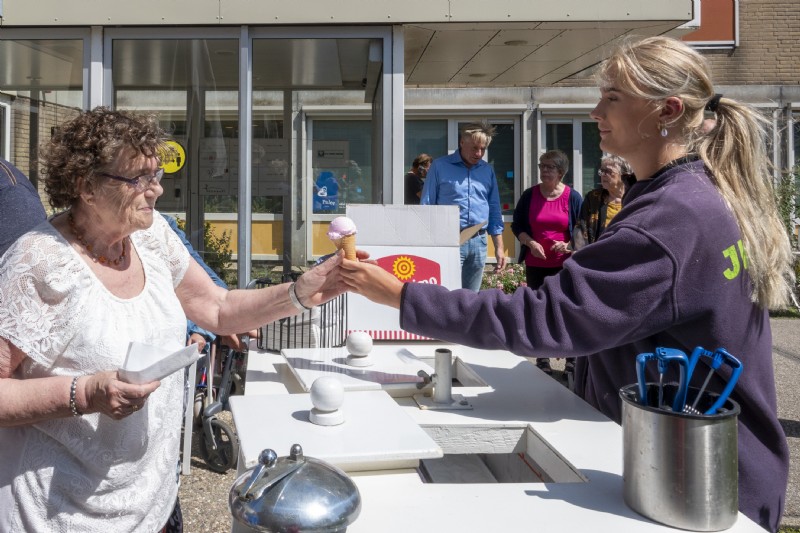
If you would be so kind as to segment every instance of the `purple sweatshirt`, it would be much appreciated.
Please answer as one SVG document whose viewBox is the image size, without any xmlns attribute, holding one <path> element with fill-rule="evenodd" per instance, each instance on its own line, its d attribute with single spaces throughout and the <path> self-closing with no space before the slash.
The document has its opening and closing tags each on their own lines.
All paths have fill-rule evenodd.
<svg viewBox="0 0 800 533">
<path fill-rule="evenodd" d="M 544 357 L 587 356 L 577 359 L 576 393 L 614 421 L 621 421 L 620 387 L 637 382 L 634 359 L 638 353 L 651 352 L 658 346 L 677 348 L 689 354 L 696 345 L 712 350 L 723 347 L 742 361 L 743 371 L 731 397 L 740 404 L 739 431 L 739 510 L 766 529 L 776 532 L 783 512 L 789 465 L 787 441 L 778 420 L 768 313 L 750 302 L 751 284 L 737 224 L 700 161 L 684 159 L 663 168 L 650 179 L 637 182 L 626 196 L 625 205 L 597 242 L 573 254 L 559 274 L 546 278 L 540 290 L 522 288 L 509 296 L 496 289 L 476 293 L 428 284 L 406 284 L 402 293 L 400 325 L 410 332 L 484 349 L 506 349 L 518 355 Z M 700 387 L 709 367 L 698 365 L 689 386 Z M 725 382 L 716 375 L 708 385 L 708 391 L 721 392 Z M 653 368 L 647 380 L 658 381 Z M 677 375 L 666 375 L 665 381 L 677 380 Z"/>
</svg>

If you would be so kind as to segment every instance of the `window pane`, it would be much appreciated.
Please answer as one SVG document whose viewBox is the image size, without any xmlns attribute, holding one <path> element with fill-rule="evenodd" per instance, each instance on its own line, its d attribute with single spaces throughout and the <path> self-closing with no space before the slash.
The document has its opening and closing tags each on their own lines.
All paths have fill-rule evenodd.
<svg viewBox="0 0 800 533">
<path fill-rule="evenodd" d="M 599 144 L 600 141 L 599 132 L 596 122 L 581 122 L 582 128 L 581 134 L 582 142 L 582 174 L 583 196 L 594 188 L 601 186 L 598 171 L 602 154 Z"/>
<path fill-rule="evenodd" d="M 83 39 L 55 39 L 9 40 L 0 39 L 0 56 L 7 61 L 0 70 L 0 99 L 8 113 L 5 117 L 12 129 L 2 148 L 5 157 L 27 175 L 34 186 L 38 187 L 41 178 L 36 160 L 39 145 L 49 140 L 53 128 L 77 115 L 83 105 Z M 8 153 L 5 145 L 7 141 Z"/>
<path fill-rule="evenodd" d="M 546 137 L 545 142 L 546 150 L 551 150 L 558 149 L 564 152 L 570 161 L 570 168 L 562 180 L 562 182 L 573 187 L 573 179 L 572 162 L 571 158 L 573 151 L 573 126 L 571 121 L 568 123 L 562 123 L 548 122 L 546 126 Z"/>
<path fill-rule="evenodd" d="M 515 191 L 514 128 L 514 124 L 493 124 L 496 128 L 496 134 L 491 143 L 488 150 L 488 161 L 494 168 L 498 183 L 501 208 L 504 214 L 511 214 L 515 206 L 514 191 Z"/>
<path fill-rule="evenodd" d="M 447 155 L 447 120 L 405 120 L 405 146 L 404 161 L 406 170 L 410 169 L 415 158 L 422 153 L 426 153 L 435 159 L 442 156 Z"/>
<path fill-rule="evenodd" d="M 314 120 L 313 125 L 312 156 L 312 168 L 313 212 L 343 214 L 348 203 L 371 203 L 373 195 L 372 170 L 372 131 L 371 122 L 367 120 Z"/>
<path fill-rule="evenodd" d="M 9 117 L 7 116 L 6 107 L 1 105 L 0 106 L 0 156 L 8 160 L 9 156 L 6 152 L 5 144 L 8 139 L 6 137 L 6 125 L 9 124 Z"/>
<path fill-rule="evenodd" d="M 206 232 L 206 222 L 217 237 L 228 235 L 230 252 L 237 255 L 236 228 L 237 195 L 239 175 L 238 62 L 230 60 L 238 56 L 238 39 L 115 39 L 112 44 L 112 72 L 115 108 L 157 114 L 179 153 L 183 153 L 179 163 L 165 164 L 165 175 L 162 181 L 164 192 L 157 204 L 160 211 L 173 214 L 186 221 L 186 235 L 211 268 L 230 283 L 234 283 L 233 263 L 218 263 Z M 203 65 L 201 73 L 197 65 Z"/>
<path fill-rule="evenodd" d="M 800 166 L 800 114 L 795 114 L 793 117 L 793 130 L 794 152 L 794 166 Z"/>
<path fill-rule="evenodd" d="M 238 213 L 239 165 L 239 143 L 238 110 L 230 106 L 238 100 L 238 93 L 223 91 L 207 91 L 206 97 L 202 139 L 200 147 L 200 175 L 199 192 L 202 198 L 204 213 Z"/>
<path fill-rule="evenodd" d="M 796 207 L 800 205 L 800 114 L 795 114 L 793 117 L 793 133 L 794 155 L 795 184 L 798 189 L 798 193 L 795 202 Z M 796 213 L 800 211 L 796 210 Z"/>
</svg>

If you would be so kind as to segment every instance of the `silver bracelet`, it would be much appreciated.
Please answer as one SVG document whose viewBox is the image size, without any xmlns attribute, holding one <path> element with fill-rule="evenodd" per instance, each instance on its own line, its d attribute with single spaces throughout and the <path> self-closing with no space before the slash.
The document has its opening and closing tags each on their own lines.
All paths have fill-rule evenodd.
<svg viewBox="0 0 800 533">
<path fill-rule="evenodd" d="M 301 302 L 296 294 L 295 284 L 294 282 L 289 285 L 288 291 L 289 297 L 292 303 L 297 310 L 302 312 L 303 311 L 311 310 L 311 308 L 306 306 Z"/>
<path fill-rule="evenodd" d="M 76 402 L 76 394 L 77 384 L 79 376 L 73 378 L 70 389 L 70 394 L 69 405 L 73 416 L 77 417 L 84 415 L 78 410 Z"/>
</svg>

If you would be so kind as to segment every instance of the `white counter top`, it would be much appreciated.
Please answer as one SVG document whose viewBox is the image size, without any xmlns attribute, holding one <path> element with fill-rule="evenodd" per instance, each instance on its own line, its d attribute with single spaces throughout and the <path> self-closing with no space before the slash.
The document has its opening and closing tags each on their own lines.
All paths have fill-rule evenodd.
<svg viewBox="0 0 800 533">
<path fill-rule="evenodd" d="M 488 386 L 454 387 L 453 392 L 463 395 L 474 406 L 472 410 L 448 411 L 420 410 L 412 398 L 395 398 L 401 409 L 430 434 L 446 453 L 507 453 L 524 449 L 539 461 L 552 477 L 571 482 L 531 483 L 449 484 L 425 483 L 413 469 L 350 473 L 362 495 L 361 515 L 347 530 L 352 533 L 459 532 L 588 532 L 677 531 L 644 518 L 628 508 L 623 501 L 622 461 L 622 428 L 604 416 L 524 359 L 502 351 L 485 351 L 449 345 L 454 357 L 463 360 Z M 289 394 L 274 388 L 276 374 L 285 381 L 291 377 L 274 354 L 262 354 L 255 350 L 249 354 L 247 396 L 266 391 L 271 394 Z M 242 448 L 254 449 L 251 442 L 260 432 L 251 427 L 239 427 L 237 405 L 232 404 Z M 437 343 L 396 344 L 422 357 L 432 357 Z M 740 513 L 737 522 L 729 531 L 763 533 L 760 527 Z M 255 378 L 271 383 L 267 388 L 250 382 Z M 284 383 L 285 388 L 299 393 L 297 383 Z M 234 522 L 233 532 L 249 531 Z M 285 456 L 289 450 L 275 450 Z"/>
</svg>

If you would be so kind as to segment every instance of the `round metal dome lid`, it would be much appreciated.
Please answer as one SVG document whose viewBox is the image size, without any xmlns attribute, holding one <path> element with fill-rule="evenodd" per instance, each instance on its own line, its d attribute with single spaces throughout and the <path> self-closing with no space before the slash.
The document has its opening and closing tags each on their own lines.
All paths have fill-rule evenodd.
<svg viewBox="0 0 800 533">
<path fill-rule="evenodd" d="M 229 507 L 234 518 L 239 522 L 255 530 L 273 533 L 305 532 L 312 533 L 330 533 L 342 531 L 358 517 L 361 505 L 360 494 L 355 484 L 343 471 L 321 460 L 303 456 L 301 445 L 295 444 L 289 456 L 279 458 L 272 449 L 263 450 L 259 458 L 260 463 L 237 478 L 229 494 Z"/>
</svg>

